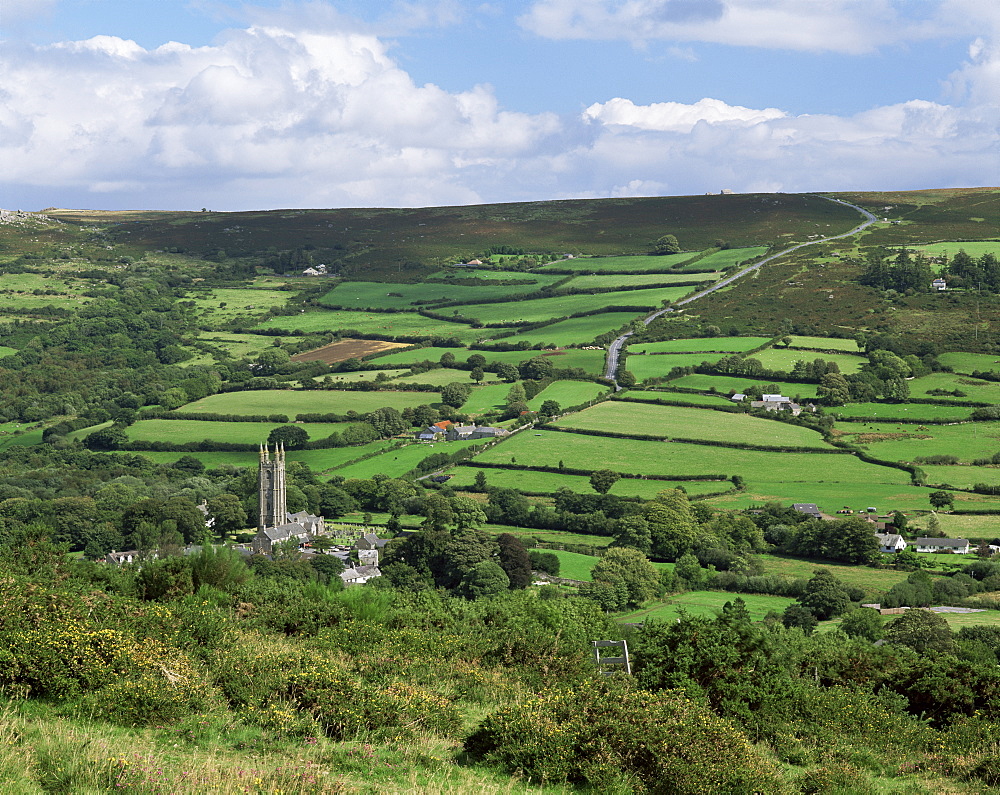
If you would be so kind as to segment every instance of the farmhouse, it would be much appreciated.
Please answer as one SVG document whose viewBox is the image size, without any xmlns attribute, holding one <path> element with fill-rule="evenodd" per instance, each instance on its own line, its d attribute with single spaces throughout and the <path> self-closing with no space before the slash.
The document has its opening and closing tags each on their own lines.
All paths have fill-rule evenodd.
<svg viewBox="0 0 1000 795">
<path fill-rule="evenodd" d="M 117 552 L 114 549 L 105 556 L 106 563 L 117 565 L 119 566 L 133 563 L 137 561 L 139 557 L 139 550 L 133 550 Z"/>
<path fill-rule="evenodd" d="M 923 537 L 915 539 L 914 543 L 917 552 L 927 553 L 948 552 L 956 554 L 969 554 L 970 543 L 967 539 L 935 538 L 929 538 Z"/>
<path fill-rule="evenodd" d="M 822 518 L 823 516 L 816 504 L 810 503 L 797 503 L 792 506 L 795 511 L 805 514 L 813 518 Z"/>
<path fill-rule="evenodd" d="M 931 285 L 934 290 L 939 291 L 944 291 L 947 289 L 947 285 L 946 281 L 942 278 L 937 278 L 932 281 Z"/>
<path fill-rule="evenodd" d="M 365 584 L 368 580 L 381 576 L 381 572 L 376 565 L 359 565 L 345 570 L 340 574 L 340 576 L 345 586 Z"/>
<path fill-rule="evenodd" d="M 785 411 L 790 412 L 793 416 L 797 416 L 801 413 L 803 409 L 799 404 L 795 403 L 789 398 L 779 394 L 763 394 L 761 400 L 750 402 L 751 409 L 757 409 L 772 412 Z M 815 411 L 815 407 L 810 404 L 807 408 L 811 411 Z"/>
<path fill-rule="evenodd" d="M 881 553 L 896 553 L 901 551 L 907 547 L 907 543 L 900 534 L 884 533 L 875 533 L 875 537 L 879 541 Z"/>
</svg>

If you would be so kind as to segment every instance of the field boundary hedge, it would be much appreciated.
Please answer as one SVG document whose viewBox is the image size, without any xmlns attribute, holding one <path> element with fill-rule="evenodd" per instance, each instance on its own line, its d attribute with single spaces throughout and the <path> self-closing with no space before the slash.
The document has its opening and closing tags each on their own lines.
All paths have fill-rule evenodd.
<svg viewBox="0 0 1000 795">
<path fill-rule="evenodd" d="M 720 411 L 724 413 L 741 413 L 740 408 L 736 406 L 722 403 L 718 406 L 711 406 L 699 403 L 679 401 L 668 401 L 658 398 L 654 400 L 643 400 L 636 398 L 632 398 L 625 395 L 618 396 L 617 394 L 612 396 L 612 400 L 631 403 L 657 405 L 670 406 L 678 406 Z"/>
<path fill-rule="evenodd" d="M 534 471 L 560 474 L 589 476 L 598 470 L 583 469 L 570 467 L 561 467 L 534 465 L 524 465 L 512 463 L 501 463 L 474 461 L 463 461 L 456 464 L 460 466 L 469 466 L 487 469 L 501 469 L 517 471 Z M 644 475 L 626 472 L 618 472 L 620 476 L 627 479 L 633 479 L 663 481 L 726 481 L 731 480 L 729 476 L 722 474 L 692 475 L 660 475 L 648 474 Z"/>
<path fill-rule="evenodd" d="M 659 441 L 667 443 L 684 443 L 768 452 L 782 452 L 836 454 L 851 454 L 851 450 L 841 449 L 829 449 L 789 445 L 778 446 L 770 445 L 757 445 L 749 443 L 718 440 L 712 440 L 637 434 L 629 434 L 620 432 L 591 429 L 567 428 L 555 426 L 547 426 L 547 430 L 584 435 L 645 441 Z"/>
</svg>

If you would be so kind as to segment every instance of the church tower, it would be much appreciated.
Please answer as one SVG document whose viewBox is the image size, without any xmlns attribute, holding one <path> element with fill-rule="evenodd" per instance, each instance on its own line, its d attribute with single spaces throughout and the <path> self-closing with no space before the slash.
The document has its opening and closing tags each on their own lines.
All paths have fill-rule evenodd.
<svg viewBox="0 0 1000 795">
<path fill-rule="evenodd" d="M 266 443 L 260 447 L 259 488 L 259 514 L 258 531 L 287 524 L 285 468 L 285 453 L 283 444 L 276 444 L 272 460 L 269 447 Z"/>
</svg>

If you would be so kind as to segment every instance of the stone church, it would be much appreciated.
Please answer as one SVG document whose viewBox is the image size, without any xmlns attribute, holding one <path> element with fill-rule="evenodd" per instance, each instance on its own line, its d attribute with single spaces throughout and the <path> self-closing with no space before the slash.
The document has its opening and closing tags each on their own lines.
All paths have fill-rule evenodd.
<svg viewBox="0 0 1000 795">
<path fill-rule="evenodd" d="M 270 554 L 276 545 L 293 539 L 300 543 L 308 542 L 314 537 L 325 533 L 325 518 L 302 511 L 291 515 L 287 510 L 286 499 L 285 452 L 283 444 L 276 444 L 272 453 L 269 444 L 260 447 L 258 486 L 259 492 L 258 531 L 251 543 L 252 551 L 259 554 Z"/>
</svg>

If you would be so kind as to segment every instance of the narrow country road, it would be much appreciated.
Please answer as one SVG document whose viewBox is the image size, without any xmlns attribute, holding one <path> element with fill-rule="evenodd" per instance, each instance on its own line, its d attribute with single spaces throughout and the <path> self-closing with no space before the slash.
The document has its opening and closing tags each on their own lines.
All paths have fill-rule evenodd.
<svg viewBox="0 0 1000 795">
<path fill-rule="evenodd" d="M 876 216 L 860 207 L 839 199 L 822 196 L 820 198 L 852 208 L 864 216 L 865 220 L 857 226 L 844 233 L 799 244 L 766 257 L 705 289 L 666 308 L 657 311 L 645 317 L 642 322 L 647 326 L 658 317 L 729 285 L 749 273 L 778 258 L 805 247 L 848 237 L 858 233 L 877 221 Z M 615 378 L 617 371 L 621 349 L 633 332 L 629 332 L 617 338 L 609 345 L 606 362 L 605 378 L 615 382 L 616 391 L 621 389 Z"/>
</svg>

